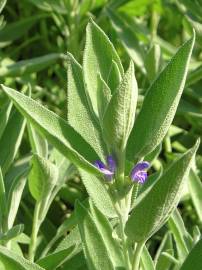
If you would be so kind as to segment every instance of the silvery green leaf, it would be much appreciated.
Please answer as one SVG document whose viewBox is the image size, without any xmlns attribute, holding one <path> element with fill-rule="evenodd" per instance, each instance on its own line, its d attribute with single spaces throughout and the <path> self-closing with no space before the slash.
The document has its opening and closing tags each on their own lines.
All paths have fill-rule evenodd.
<svg viewBox="0 0 202 270">
<path fill-rule="evenodd" d="M 0 150 L 1 148 L 0 155 L 0 165 L 2 169 L 3 174 L 5 174 L 8 170 L 14 159 L 21 143 L 22 137 L 23 136 L 26 122 L 22 115 L 17 111 L 14 109 L 10 117 L 6 127 L 2 136 L 0 140 Z"/>
<path fill-rule="evenodd" d="M 101 213 L 98 209 L 91 204 L 91 209 L 92 213 L 84 207 L 81 203 L 77 202 L 76 207 L 76 213 L 78 221 L 78 224 L 83 246 L 85 255 L 89 269 L 90 270 L 104 269 L 109 270 L 113 270 L 117 268 L 121 270 L 124 270 L 123 264 L 123 260 L 121 250 L 118 243 L 112 236 L 112 228 L 110 224 L 106 218 Z"/>
<path fill-rule="evenodd" d="M 104 177 L 101 179 L 84 171 L 85 170 L 79 170 L 81 175 L 81 178 L 90 197 L 98 209 L 105 215 L 112 218 L 117 216 L 117 214 L 115 210 L 114 203 L 110 195 L 106 185 L 104 182 L 105 181 Z"/>
<path fill-rule="evenodd" d="M 138 93 L 137 90 L 137 84 L 134 73 L 134 67 L 133 62 L 130 62 L 129 68 L 125 74 L 117 89 L 114 93 L 109 103 L 106 111 L 104 115 L 103 124 L 103 131 L 106 141 L 111 148 L 112 153 L 114 151 L 117 153 L 124 150 L 126 146 L 127 140 L 129 136 L 134 123 L 136 106 Z"/>
<path fill-rule="evenodd" d="M 169 217 L 173 210 L 177 205 L 179 201 L 181 196 L 182 190 L 186 181 L 187 175 L 192 164 L 193 157 L 194 157 L 199 145 L 199 140 L 189 151 L 188 151 L 177 160 L 171 164 L 161 177 L 157 180 L 150 190 L 137 203 L 133 209 L 131 214 L 126 224 L 125 232 L 131 241 L 141 242 L 145 241 L 163 225 Z M 145 216 L 147 217 L 145 221 Z"/>
<path fill-rule="evenodd" d="M 74 246 L 70 246 L 70 247 L 63 249 L 59 251 L 57 251 L 47 255 L 47 256 L 37 261 L 37 264 L 47 270 L 52 270 L 56 269 L 62 265 L 68 258 L 69 257 L 71 256 L 74 251 L 75 247 Z"/>
<path fill-rule="evenodd" d="M 0 139 L 5 129 L 9 119 L 10 114 L 12 107 L 12 102 L 9 101 L 8 103 L 4 104 L 5 105 L 1 108 L 0 115 Z"/>
<path fill-rule="evenodd" d="M 145 67 L 147 72 L 147 76 L 150 82 L 152 82 L 155 78 L 159 71 L 161 66 L 161 50 L 159 45 L 158 44 L 154 44 L 150 49 L 148 52 L 146 56 L 145 63 Z"/>
<path fill-rule="evenodd" d="M 22 168 L 18 171 L 7 189 L 8 189 L 7 202 L 8 215 L 7 218 L 8 228 L 11 229 L 15 220 L 16 216 L 21 200 L 23 191 L 27 180 L 26 176 L 28 171 L 29 170 L 25 167 L 26 168 Z"/>
<path fill-rule="evenodd" d="M 101 129 L 99 125 L 95 119 L 95 117 L 89 107 L 84 84 L 83 79 L 82 67 L 78 63 L 71 54 L 68 54 L 68 59 L 67 82 L 67 120 L 70 125 L 88 142 L 97 153 L 101 159 L 104 159 L 105 146 L 101 134 Z"/>
<path fill-rule="evenodd" d="M 102 123 L 104 114 L 110 101 L 111 97 L 111 91 L 108 86 L 103 79 L 99 73 L 98 78 L 98 98 L 97 96 L 98 104 L 98 112 L 101 125 Z"/>
<path fill-rule="evenodd" d="M 151 256 L 146 246 L 144 246 L 142 251 L 141 258 L 141 265 L 143 269 L 144 270 L 155 270 L 155 267 Z"/>
<path fill-rule="evenodd" d="M 49 161 L 43 158 L 36 154 L 34 154 L 32 159 L 31 162 L 31 170 L 29 176 L 29 180 L 28 182 L 30 191 L 33 197 L 36 201 L 40 201 L 47 197 L 52 191 L 57 182 L 58 178 L 58 173 L 59 173 L 56 166 Z"/>
<path fill-rule="evenodd" d="M 18 236 L 22 233 L 24 229 L 24 225 L 22 224 L 18 224 L 20 225 L 16 225 L 10 229 L 5 233 L 1 235 L 0 233 L 0 241 L 2 241 L 6 242 Z"/>
<path fill-rule="evenodd" d="M 104 81 L 108 84 L 111 89 L 116 81 L 118 85 L 120 79 L 123 74 L 123 68 L 119 57 L 112 44 L 106 35 L 96 23 L 91 20 L 88 25 L 86 31 L 86 43 L 84 52 L 83 65 L 84 80 L 87 91 L 88 96 L 90 100 L 90 103 L 96 115 L 98 116 L 98 102 L 97 97 L 100 95 L 96 92 L 100 89 L 98 87 L 99 79 L 99 74 L 101 75 Z M 111 71 L 114 70 L 113 66 L 113 62 L 115 62 L 118 68 L 117 72 L 113 72 L 114 80 L 112 79 L 113 85 L 110 84 L 111 80 L 109 82 L 109 76 Z"/>
<path fill-rule="evenodd" d="M 85 140 L 70 126 L 64 120 L 54 113 L 50 111 L 32 99 L 10 88 L 6 87 L 2 85 L 1 87 L 13 102 L 18 109 L 33 125 L 40 134 L 44 137 L 54 146 L 65 156 L 71 161 L 75 164 L 88 171 L 97 175 L 102 174 L 87 160 L 91 160 L 91 162 L 97 159 L 97 155 L 95 152 Z"/>
<path fill-rule="evenodd" d="M 42 157 L 47 158 L 48 156 L 48 145 L 46 139 L 42 138 L 39 134 L 33 127 L 32 125 L 28 123 L 27 126 L 29 137 L 30 142 L 33 153 L 35 153 Z"/>
<path fill-rule="evenodd" d="M 195 34 L 193 37 L 180 47 L 178 51 L 152 84 L 146 95 L 140 112 L 136 120 L 127 145 L 127 156 L 131 161 L 134 157 L 139 158 L 143 157 L 156 148 L 165 136 L 172 122 L 184 87 L 190 59 L 195 39 Z"/>
<path fill-rule="evenodd" d="M 155 257 L 154 261 L 156 269 L 156 270 L 160 270 L 169 269 L 172 263 L 168 258 L 163 255 L 163 252 L 169 253 L 172 257 L 174 254 L 174 250 L 173 245 L 172 236 L 170 232 L 167 232 L 163 238 L 157 251 Z"/>
<path fill-rule="evenodd" d="M 0 269 L 17 270 L 46 270 L 36 264 L 32 263 L 21 256 L 18 255 L 12 251 L 8 250 L 8 249 L 1 246 L 0 247 Z"/>
<path fill-rule="evenodd" d="M 175 209 L 172 214 L 168 221 L 168 226 L 174 237 L 179 260 L 180 260 L 182 263 L 189 253 L 192 247 L 192 244 L 193 240 L 191 236 L 188 232 L 186 228 L 182 218 L 178 210 L 176 209 Z"/>
</svg>

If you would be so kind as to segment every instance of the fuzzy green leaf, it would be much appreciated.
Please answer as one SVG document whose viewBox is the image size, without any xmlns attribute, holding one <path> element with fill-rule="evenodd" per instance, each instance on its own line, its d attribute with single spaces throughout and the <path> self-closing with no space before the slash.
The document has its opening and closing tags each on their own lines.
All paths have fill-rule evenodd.
<svg viewBox="0 0 202 270">
<path fill-rule="evenodd" d="M 46 198 L 50 194 L 57 182 L 58 178 L 58 171 L 56 166 L 47 160 L 35 154 L 32 159 L 32 168 L 29 177 L 29 188 L 32 195 L 36 201 L 40 201 Z"/>
<path fill-rule="evenodd" d="M 1 246 L 0 249 L 0 269 L 3 270 L 46 270 L 36 264 L 32 263 L 21 256 L 18 255 L 12 251 L 9 250 Z"/>
<path fill-rule="evenodd" d="M 132 62 L 131 62 L 128 70 L 125 74 L 117 90 L 113 95 L 109 103 L 103 119 L 103 128 L 106 141 L 113 151 L 114 150 L 117 152 L 124 150 L 129 136 L 134 123 L 136 106 L 138 93 L 137 90 L 137 84 L 134 73 L 134 66 Z"/>
<path fill-rule="evenodd" d="M 148 91 L 146 95 L 140 112 L 136 120 L 127 145 L 127 156 L 131 161 L 135 157 L 143 157 L 157 147 L 166 134 L 172 122 L 184 87 L 190 59 L 195 39 L 195 35 L 183 45 L 153 83 Z"/>
<path fill-rule="evenodd" d="M 9 97 L 13 101 L 15 105 L 18 109 L 33 125 L 41 135 L 42 135 L 65 156 L 71 161 L 82 168 L 88 171 L 99 175 L 100 173 L 88 160 L 94 161 L 98 158 L 95 152 L 85 140 L 70 126 L 61 118 L 57 115 L 44 107 L 32 99 L 10 88 L 6 87 L 2 85 L 3 90 Z"/>
<path fill-rule="evenodd" d="M 79 201 L 76 205 L 76 213 L 78 221 L 78 224 L 83 245 L 84 251 L 88 264 L 89 270 L 95 270 L 100 269 L 113 270 L 117 268 L 121 270 L 123 267 L 122 256 L 120 248 L 117 242 L 112 236 L 112 229 L 107 219 L 95 207 L 91 205 L 92 215 Z"/>
<path fill-rule="evenodd" d="M 83 63 L 84 79 L 88 95 L 90 99 L 93 109 L 98 117 L 98 106 L 97 97 L 99 96 L 98 92 L 99 86 L 98 88 L 99 80 L 99 73 L 103 79 L 109 86 L 111 89 L 114 85 L 115 80 L 118 84 L 121 76 L 123 75 L 123 68 L 119 57 L 110 41 L 103 31 L 91 20 L 87 27 L 86 32 L 86 43 L 85 47 Z M 113 60 L 117 64 L 118 70 L 118 75 L 117 72 L 113 72 L 113 76 L 114 78 L 112 86 L 109 80 L 110 71 L 114 71 L 113 64 Z"/>
<path fill-rule="evenodd" d="M 106 181 L 103 177 L 101 180 L 95 176 L 92 175 L 88 173 L 83 170 L 80 170 L 81 177 L 84 184 L 89 195 L 95 204 L 98 209 L 105 215 L 112 218 L 117 216 L 117 214 L 114 207 L 114 204 L 110 196 L 104 181 Z"/>
<path fill-rule="evenodd" d="M 14 109 L 13 112 L 10 117 L 8 123 L 0 140 L 0 165 L 2 169 L 3 174 L 5 174 L 8 170 L 14 159 L 21 143 L 22 137 L 24 133 L 25 125 L 26 121 L 20 113 Z"/>
<path fill-rule="evenodd" d="M 176 206 L 180 200 L 181 194 L 183 188 L 194 156 L 199 145 L 199 141 L 197 141 L 193 148 L 192 148 L 170 166 L 151 188 L 148 193 L 139 200 L 133 210 L 127 222 L 125 231 L 128 236 L 130 240 L 135 240 L 133 241 L 140 242 L 145 241 L 154 233 L 165 223 L 172 211 Z"/>
<path fill-rule="evenodd" d="M 9 119 L 10 114 L 12 107 L 12 102 L 11 102 L 4 104 L 5 105 L 1 108 L 0 115 L 0 139 L 5 129 Z"/>
<path fill-rule="evenodd" d="M 101 135 L 101 129 L 98 124 L 93 117 L 89 107 L 85 91 L 85 87 L 83 81 L 82 67 L 75 60 L 72 55 L 68 54 L 69 58 L 68 64 L 67 79 L 67 119 L 69 124 L 93 147 L 101 159 L 105 158 L 104 157 L 104 144 Z"/>
</svg>

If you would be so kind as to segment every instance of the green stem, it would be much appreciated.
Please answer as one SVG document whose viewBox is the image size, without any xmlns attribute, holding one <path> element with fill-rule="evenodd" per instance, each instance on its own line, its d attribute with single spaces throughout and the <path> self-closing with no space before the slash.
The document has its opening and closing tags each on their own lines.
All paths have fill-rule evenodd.
<svg viewBox="0 0 202 270">
<path fill-rule="evenodd" d="M 40 205 L 39 203 L 36 203 L 34 211 L 33 223 L 32 228 L 31 238 L 30 242 L 29 249 L 28 257 L 31 262 L 35 261 L 34 260 L 36 250 L 37 238 L 38 233 L 40 225 L 39 219 L 39 215 Z"/>
<path fill-rule="evenodd" d="M 144 242 L 141 242 L 137 244 L 135 249 L 134 258 L 133 256 L 132 270 L 139 270 L 140 259 L 141 257 L 142 250 L 144 246 Z"/>
<path fill-rule="evenodd" d="M 129 270 L 130 268 L 130 261 L 128 252 L 127 239 L 127 238 L 124 231 L 125 225 L 124 217 L 120 216 L 120 220 L 121 234 L 123 249 L 124 256 L 125 262 L 126 270 Z"/>
<path fill-rule="evenodd" d="M 130 259 L 128 246 L 127 242 L 127 238 L 124 231 L 126 222 L 127 222 L 128 218 L 128 214 L 130 210 L 131 200 L 132 190 L 125 196 L 127 197 L 121 198 L 123 199 L 119 201 L 119 206 L 120 210 L 119 215 L 120 223 L 121 235 L 122 241 L 123 251 L 125 262 L 125 264 L 126 270 L 130 270 L 131 268 L 131 264 Z"/>
<path fill-rule="evenodd" d="M 167 153 L 171 153 L 172 151 L 172 147 L 171 143 L 170 136 L 167 134 L 164 141 L 165 149 Z"/>
</svg>

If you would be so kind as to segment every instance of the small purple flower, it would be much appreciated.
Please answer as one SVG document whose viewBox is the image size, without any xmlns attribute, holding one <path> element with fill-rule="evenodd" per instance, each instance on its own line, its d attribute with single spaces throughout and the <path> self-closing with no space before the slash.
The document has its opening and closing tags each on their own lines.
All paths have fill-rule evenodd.
<svg viewBox="0 0 202 270">
<path fill-rule="evenodd" d="M 148 176 L 146 171 L 145 171 L 149 166 L 149 162 L 145 161 L 143 161 L 138 163 L 133 167 L 133 168 L 131 172 L 131 178 L 133 182 L 137 182 L 141 184 L 142 184 L 146 181 L 147 177 Z"/>
<path fill-rule="evenodd" d="M 116 163 L 114 159 L 110 154 L 108 157 L 107 155 L 107 165 L 105 165 L 102 161 L 98 160 L 94 162 L 94 164 L 110 181 L 115 172 L 116 168 Z"/>
</svg>

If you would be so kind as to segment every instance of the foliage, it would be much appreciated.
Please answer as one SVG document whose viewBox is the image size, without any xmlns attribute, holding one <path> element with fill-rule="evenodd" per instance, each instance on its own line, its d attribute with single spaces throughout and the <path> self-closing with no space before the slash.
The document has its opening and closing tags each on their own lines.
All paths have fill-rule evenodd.
<svg viewBox="0 0 202 270">
<path fill-rule="evenodd" d="M 201 269 L 202 236 L 202 153 L 200 145 L 202 110 L 202 95 L 200 90 L 202 78 L 201 52 L 202 40 L 202 8 L 198 0 L 175 1 L 157 0 L 84 0 L 80 1 L 66 0 L 34 0 L 12 1 L 0 0 L 0 150 L 0 269 L 45 270 L 180 270 Z"/>
</svg>

